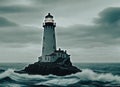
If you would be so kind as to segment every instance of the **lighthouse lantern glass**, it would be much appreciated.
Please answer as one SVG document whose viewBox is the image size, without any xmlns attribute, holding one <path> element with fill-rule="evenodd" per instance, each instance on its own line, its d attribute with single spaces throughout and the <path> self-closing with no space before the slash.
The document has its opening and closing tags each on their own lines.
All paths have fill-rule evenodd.
<svg viewBox="0 0 120 87">
<path fill-rule="evenodd" d="M 54 22 L 53 18 L 45 18 L 45 23 L 49 22 L 53 23 Z"/>
</svg>

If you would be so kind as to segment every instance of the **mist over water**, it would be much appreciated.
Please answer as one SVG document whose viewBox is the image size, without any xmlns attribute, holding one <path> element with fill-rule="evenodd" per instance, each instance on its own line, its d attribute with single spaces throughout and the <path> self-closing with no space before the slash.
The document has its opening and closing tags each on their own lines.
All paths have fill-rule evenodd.
<svg viewBox="0 0 120 87">
<path fill-rule="evenodd" d="M 115 74 L 114 72 L 114 74 L 110 72 L 109 73 L 101 69 L 102 73 L 100 72 L 98 72 L 94 71 L 98 69 L 94 69 L 92 71 L 91 67 L 92 67 L 92 68 L 95 67 L 91 65 L 87 64 L 90 68 L 86 67 L 86 69 L 84 64 L 81 64 L 84 65 L 84 67 L 81 66 L 83 68 L 85 69 L 83 69 L 82 68 L 82 72 L 81 72 L 74 74 L 64 76 L 48 75 L 33 75 L 23 74 L 19 74 L 14 72 L 15 69 L 9 69 L 9 68 L 6 70 L 0 73 L 0 87 L 34 87 L 44 85 L 44 86 L 53 87 L 71 87 L 69 86 L 74 87 L 119 87 L 120 85 L 120 76 L 119 74 Z M 99 64 L 96 64 L 96 66 L 100 67 Z M 102 65 L 101 63 L 101 66 L 103 69 Z M 78 64 L 79 65 L 80 67 L 80 64 Z M 109 69 L 108 70 L 109 72 Z M 118 71 L 119 73 L 119 70 Z"/>
</svg>

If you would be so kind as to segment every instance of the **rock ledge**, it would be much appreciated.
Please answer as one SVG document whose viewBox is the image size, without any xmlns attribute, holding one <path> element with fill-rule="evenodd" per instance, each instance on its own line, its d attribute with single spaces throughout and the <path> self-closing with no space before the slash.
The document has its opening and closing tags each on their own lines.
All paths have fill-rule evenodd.
<svg viewBox="0 0 120 87">
<path fill-rule="evenodd" d="M 51 74 L 59 76 L 62 76 L 72 74 L 79 72 L 81 72 L 81 70 L 74 66 L 72 64 L 70 60 L 71 59 L 66 60 L 63 65 L 63 60 L 65 59 L 61 60 L 61 58 L 59 59 L 55 62 L 36 62 L 33 64 L 31 64 L 26 67 L 24 67 L 26 68 L 20 71 L 14 71 L 18 73 L 22 73 L 35 74 L 33 75 L 37 74 L 42 75 L 47 75 Z"/>
</svg>

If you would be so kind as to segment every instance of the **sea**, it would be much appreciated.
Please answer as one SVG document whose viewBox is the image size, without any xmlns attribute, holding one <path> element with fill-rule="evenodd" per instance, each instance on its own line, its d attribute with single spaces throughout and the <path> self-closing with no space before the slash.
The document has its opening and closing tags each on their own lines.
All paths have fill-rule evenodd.
<svg viewBox="0 0 120 87">
<path fill-rule="evenodd" d="M 58 76 L 50 74 L 51 75 L 34 75 L 24 74 L 20 74 L 13 72 L 16 70 L 20 70 L 27 66 L 30 63 L 0 63 L 0 87 L 120 87 L 120 63 L 74 63 L 75 66 L 82 70 L 82 72 L 77 72 L 79 73 L 63 76 Z"/>
</svg>

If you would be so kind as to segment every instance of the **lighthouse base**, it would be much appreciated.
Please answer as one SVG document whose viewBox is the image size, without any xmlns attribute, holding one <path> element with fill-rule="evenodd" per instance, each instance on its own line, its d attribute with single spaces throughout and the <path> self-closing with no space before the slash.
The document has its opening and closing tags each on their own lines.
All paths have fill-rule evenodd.
<svg viewBox="0 0 120 87">
<path fill-rule="evenodd" d="M 66 61 L 64 64 L 60 64 L 60 61 L 59 63 L 57 62 L 62 60 L 58 60 L 58 61 L 52 63 L 50 62 L 37 62 L 33 64 L 28 65 L 30 66 L 25 67 L 25 69 L 20 71 L 16 71 L 14 72 L 21 73 L 36 74 L 43 75 L 47 75 L 51 74 L 59 76 L 62 76 L 72 74 L 79 72 L 81 72 L 81 70 L 74 66 L 72 66 L 72 62 L 71 64 L 70 60 Z"/>
</svg>

